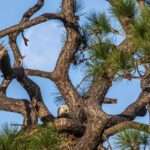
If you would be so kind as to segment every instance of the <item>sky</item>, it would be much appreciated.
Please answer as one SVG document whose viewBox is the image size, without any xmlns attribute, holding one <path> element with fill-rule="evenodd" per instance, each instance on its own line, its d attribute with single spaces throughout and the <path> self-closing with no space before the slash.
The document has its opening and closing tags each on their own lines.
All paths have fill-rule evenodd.
<svg viewBox="0 0 150 150">
<path fill-rule="evenodd" d="M 49 22 L 39 25 L 33 27 L 29 29 L 25 30 L 25 35 L 29 40 L 29 45 L 27 48 L 20 37 L 18 39 L 19 46 L 21 50 L 22 55 L 25 56 L 23 64 L 27 68 L 31 68 L 49 71 L 53 71 L 57 59 L 63 45 L 63 39 L 65 36 L 65 31 L 61 24 L 55 21 L 49 21 Z M 126 80 L 118 81 L 114 82 L 107 96 L 118 99 L 118 104 L 103 106 L 104 110 L 109 113 L 115 114 L 119 113 L 137 98 L 140 92 L 140 80 L 134 80 L 130 81 Z M 0 30 L 15 24 L 20 20 L 23 13 L 37 1 L 35 0 L 1 0 L 0 11 Z M 122 33 L 122 29 L 118 22 L 110 13 L 109 4 L 104 0 L 81 0 L 83 7 L 80 13 L 81 17 L 80 22 L 82 25 L 86 20 L 86 18 L 90 12 L 107 12 L 108 16 L 109 17 L 114 28 L 119 28 Z M 35 77 L 32 77 L 33 80 L 38 83 L 41 88 L 43 98 L 47 106 L 51 112 L 55 115 L 60 104 L 56 102 L 56 97 L 58 94 L 57 88 L 55 87 L 54 83 L 46 79 L 39 78 Z M 28 96 L 24 89 L 14 80 L 10 85 L 7 91 L 7 96 L 15 98 L 28 98 Z M 12 113 L 0 111 L 0 126 L 5 123 L 21 123 L 22 117 L 16 113 Z M 40 14 L 44 12 L 57 12 L 60 8 L 60 4 L 61 0 L 44 0 L 46 1 L 45 5 L 40 12 L 39 11 L 36 15 Z M 83 79 L 84 73 L 82 67 L 78 67 L 76 68 L 72 67 L 70 71 L 70 77 L 72 81 L 75 86 Z M 124 34 L 113 39 L 117 44 L 124 39 Z M 148 116 L 142 118 L 137 118 L 138 121 L 148 123 Z M 0 41 L 3 41 L 7 47 L 8 43 L 7 38 L 0 39 Z M 10 54 L 12 53 L 8 45 L 8 47 Z"/>
</svg>

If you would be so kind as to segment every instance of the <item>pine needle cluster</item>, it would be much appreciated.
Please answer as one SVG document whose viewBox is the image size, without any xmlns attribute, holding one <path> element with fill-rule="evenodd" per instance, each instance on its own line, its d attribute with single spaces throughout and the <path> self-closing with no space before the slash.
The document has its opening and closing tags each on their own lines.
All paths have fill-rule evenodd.
<svg viewBox="0 0 150 150">
<path fill-rule="evenodd" d="M 116 77 L 126 77 L 126 75 L 132 76 L 138 69 L 138 65 L 144 65 L 150 63 L 150 44 L 149 40 L 150 34 L 150 18 L 149 16 L 150 12 L 150 8 L 145 5 L 141 11 L 136 0 L 111 0 L 110 2 L 112 6 L 111 9 L 111 13 L 117 17 L 121 23 L 122 27 L 125 31 L 127 40 L 125 41 L 126 43 L 123 47 L 115 45 L 108 37 L 110 33 L 114 33 L 115 29 L 114 30 L 112 26 L 110 20 L 105 13 L 93 14 L 89 17 L 89 21 L 84 30 L 88 33 L 88 42 L 87 40 L 88 46 L 88 53 L 87 55 L 90 59 L 87 60 L 88 68 L 88 73 L 94 76 L 104 76 L 111 77 L 113 74 Z M 128 50 L 128 45 L 130 46 L 132 50 Z M 117 34 L 120 32 L 116 32 Z M 123 44 L 125 43 L 120 43 Z"/>
</svg>

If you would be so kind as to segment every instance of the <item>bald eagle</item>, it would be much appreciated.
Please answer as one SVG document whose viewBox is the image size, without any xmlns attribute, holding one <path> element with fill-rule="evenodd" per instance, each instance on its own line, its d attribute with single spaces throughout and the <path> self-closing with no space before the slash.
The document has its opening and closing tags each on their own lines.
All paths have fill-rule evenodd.
<svg viewBox="0 0 150 150">
<path fill-rule="evenodd" d="M 6 79 L 12 78 L 11 77 L 13 73 L 12 68 L 11 70 L 10 58 L 7 51 L 3 45 L 1 43 L 0 46 L 0 69 L 3 74 L 3 77 Z"/>
<path fill-rule="evenodd" d="M 68 105 L 64 104 L 62 105 L 58 108 L 57 115 L 59 117 L 67 117 L 69 112 L 70 112 L 69 109 Z"/>
</svg>

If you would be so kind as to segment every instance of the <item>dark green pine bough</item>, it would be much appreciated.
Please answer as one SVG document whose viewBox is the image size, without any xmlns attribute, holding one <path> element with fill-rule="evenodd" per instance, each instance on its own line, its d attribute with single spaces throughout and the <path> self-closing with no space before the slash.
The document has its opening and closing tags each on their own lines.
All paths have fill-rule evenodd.
<svg viewBox="0 0 150 150">
<path fill-rule="evenodd" d="M 119 45 L 115 45 L 108 37 L 110 33 L 114 35 L 114 37 L 120 34 L 119 30 L 113 28 L 109 19 L 105 13 L 97 14 L 93 14 L 88 17 L 88 21 L 86 25 L 82 26 L 79 25 L 78 4 L 76 0 L 62 0 L 60 12 L 50 13 L 48 12 L 35 17 L 33 15 L 41 9 L 44 5 L 45 0 L 37 0 L 37 3 L 26 11 L 23 15 L 19 23 L 0 31 L 0 37 L 8 37 L 10 46 L 14 56 L 14 65 L 10 64 L 10 57 L 6 49 L 1 43 L 0 48 L 0 63 L 3 80 L 0 89 L 0 110 L 19 113 L 23 116 L 24 120 L 22 126 L 22 128 L 27 135 L 29 130 L 32 134 L 37 131 L 38 119 L 41 119 L 44 125 L 51 124 L 60 135 L 64 137 L 60 145 L 60 149 L 87 150 L 101 150 L 105 149 L 104 144 L 107 139 L 125 128 L 129 128 L 150 131 L 150 128 L 148 124 L 144 124 L 133 121 L 139 116 L 145 116 L 149 109 L 150 99 L 150 43 L 149 39 L 150 35 L 150 8 L 148 7 L 149 1 L 144 2 L 144 0 L 109 0 L 111 12 L 114 17 L 117 17 L 126 35 L 125 39 Z M 36 25 L 49 21 L 50 20 L 56 20 L 62 24 L 66 31 L 66 35 L 62 49 L 57 60 L 56 66 L 52 72 L 24 68 L 22 64 L 23 57 L 21 54 L 17 41 L 17 37 L 21 34 L 26 46 L 29 44 L 28 40 L 24 35 L 25 30 Z M 108 91 L 112 85 L 112 81 L 125 79 L 130 80 L 135 79 L 139 79 L 141 83 L 141 92 L 136 100 L 130 104 L 119 114 L 115 115 L 109 114 L 102 109 L 103 104 L 112 104 L 117 103 L 117 100 L 106 97 Z M 59 109 L 61 113 L 58 117 L 54 117 L 50 112 L 51 108 L 48 109 L 44 102 L 39 85 L 38 85 L 30 78 L 27 76 L 35 76 L 49 79 L 55 83 L 64 101 L 65 105 Z M 9 85 L 13 79 L 17 79 L 20 84 L 27 92 L 29 96 L 29 99 L 16 99 L 8 97 L 6 91 Z M 84 65 L 86 69 L 86 75 L 79 86 L 75 87 L 69 77 L 69 69 L 71 65 L 77 66 L 81 64 Z M 86 89 L 82 91 L 78 88 L 88 80 L 88 85 L 86 82 Z M 52 148 L 42 147 L 42 149 L 54 149 Z M 100 0 L 99 5 L 102 4 Z"/>
</svg>

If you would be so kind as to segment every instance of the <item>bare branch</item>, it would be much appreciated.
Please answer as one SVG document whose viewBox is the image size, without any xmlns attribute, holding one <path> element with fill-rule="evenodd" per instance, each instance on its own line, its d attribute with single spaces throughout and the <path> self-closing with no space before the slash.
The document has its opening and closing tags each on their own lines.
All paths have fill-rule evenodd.
<svg viewBox="0 0 150 150">
<path fill-rule="evenodd" d="M 145 116 L 146 112 L 146 105 L 150 103 L 150 97 L 149 93 L 145 92 L 142 92 L 136 101 L 129 105 L 121 114 L 117 115 L 111 117 L 108 124 L 108 127 L 110 127 L 114 125 L 125 121 L 129 121 L 133 120 L 138 116 Z"/>
<path fill-rule="evenodd" d="M 15 112 L 23 114 L 23 115 L 27 113 L 28 108 L 30 108 L 30 104 L 29 101 L 25 100 L 21 99 L 23 100 L 13 99 L 15 98 L 9 98 L 4 96 L 0 96 L 0 110 Z"/>
<path fill-rule="evenodd" d="M 126 116 L 128 116 L 130 118 L 135 118 L 137 116 L 139 111 L 145 106 L 149 103 L 150 103 L 150 95 L 148 93 L 144 92 L 139 96 L 138 100 L 133 103 L 126 108 L 121 115 Z"/>
<path fill-rule="evenodd" d="M 63 118 L 59 118 L 55 120 L 54 123 L 54 124 L 56 128 L 59 132 L 68 132 L 72 133 L 76 135 L 82 135 L 84 133 L 85 127 L 83 125 L 76 121 L 71 119 Z"/>
<path fill-rule="evenodd" d="M 22 23 L 26 21 L 29 21 L 30 18 L 43 7 L 44 4 L 44 0 L 37 0 L 37 3 L 32 7 L 27 10 L 24 14 L 22 18 L 20 23 Z M 24 36 L 24 32 L 22 30 L 22 36 L 24 40 L 25 45 L 27 46 L 28 45 L 28 41 L 30 41 Z"/>
<path fill-rule="evenodd" d="M 55 79 L 56 85 L 57 85 L 67 104 L 69 105 L 70 109 L 75 109 L 77 105 L 77 104 L 81 98 L 75 88 L 72 84 L 68 76 L 69 68 L 74 58 L 75 53 L 79 47 L 80 43 L 80 33 L 78 30 L 78 21 L 75 15 L 74 9 L 75 5 L 73 0 L 63 0 L 62 5 L 63 10 L 62 11 L 63 17 L 65 18 L 66 22 L 64 22 L 65 27 L 67 32 L 67 38 L 63 48 L 59 56 L 54 72 Z"/>
<path fill-rule="evenodd" d="M 17 70 L 17 79 L 19 83 L 23 86 L 29 95 L 31 100 L 32 108 L 32 116 L 34 116 L 33 119 L 34 124 L 36 124 L 38 120 L 37 118 L 40 117 L 44 120 L 43 121 L 47 119 L 51 120 L 55 118 L 49 113 L 49 112 L 47 108 L 44 104 L 41 93 L 39 86 L 25 75 L 24 69 L 21 65 L 20 59 L 21 60 L 22 60 L 22 56 L 21 55 L 20 50 L 17 44 L 17 37 L 21 31 L 17 31 L 9 35 L 10 44 L 12 49 L 14 53 L 16 63 L 15 70 Z M 29 21 L 30 17 L 39 10 L 40 10 L 44 3 L 44 0 L 38 0 L 36 4 L 28 10 L 27 10 L 23 16 L 21 21 L 20 24 L 25 23 L 23 22 Z"/>
<path fill-rule="evenodd" d="M 0 38 L 1 38 L 8 35 L 9 34 L 13 33 L 17 31 L 23 31 L 23 30 L 33 26 L 36 25 L 46 22 L 49 20 L 53 19 L 57 20 L 61 20 L 62 21 L 63 19 L 61 15 L 60 14 L 48 13 L 46 14 L 44 14 L 38 17 L 34 17 L 36 18 L 29 20 L 31 21 L 26 21 L 22 23 L 17 24 L 10 27 L 4 29 L 0 31 Z"/>
<path fill-rule="evenodd" d="M 28 77 L 28 75 L 31 76 L 36 76 L 44 78 L 53 79 L 53 74 L 50 72 L 49 72 L 38 70 L 29 69 L 25 69 L 25 73 Z"/>
<path fill-rule="evenodd" d="M 25 37 L 24 36 L 23 31 L 16 31 L 16 32 L 9 34 L 9 42 L 14 54 L 15 60 L 15 64 L 16 66 L 14 67 L 19 67 L 22 63 L 22 58 L 23 58 L 20 51 L 18 46 L 17 43 L 17 38 L 20 32 L 22 32 L 23 38 L 25 42 L 25 44 L 27 44 L 26 41 L 27 41 Z M 35 14 L 33 13 L 35 13 L 39 10 L 41 9 L 44 4 L 44 0 L 38 0 L 36 4 L 24 13 L 24 14 L 20 22 L 20 24 L 24 23 L 25 21 L 29 21 L 30 17 L 33 17 L 31 16 Z"/>
<path fill-rule="evenodd" d="M 24 127 L 28 127 L 32 126 L 32 122 L 33 124 L 31 117 L 32 119 L 32 111 L 31 109 L 32 107 L 29 101 L 24 99 L 18 99 L 10 98 L 2 96 L 0 98 L 0 110 L 11 112 L 13 112 L 21 114 L 24 118 Z"/>
<path fill-rule="evenodd" d="M 21 22 L 23 22 L 30 19 L 34 14 L 42 8 L 44 4 L 44 0 L 37 0 L 37 3 L 32 7 L 27 10 L 24 14 L 22 18 Z"/>
<path fill-rule="evenodd" d="M 31 100 L 36 100 L 35 104 L 34 105 L 35 109 L 38 114 L 39 117 L 44 121 L 44 120 L 48 121 L 48 120 L 50 121 L 54 119 L 53 115 L 50 113 L 44 103 L 41 93 L 39 86 L 29 78 L 28 77 L 24 77 L 23 79 L 19 81 L 21 85 L 25 88 L 30 97 Z"/>
<path fill-rule="evenodd" d="M 11 82 L 11 80 L 6 80 L 4 78 L 0 86 L 0 95 L 4 96 L 5 94 L 6 96 L 6 91 L 8 87 Z"/>
<path fill-rule="evenodd" d="M 31 126 L 35 125 L 34 114 L 33 109 L 31 104 L 28 100 L 22 99 L 18 99 L 10 98 L 2 96 L 0 98 L 0 110 L 12 112 L 18 113 L 23 115 L 24 119 L 23 127 L 33 127 Z"/>
<path fill-rule="evenodd" d="M 19 32 L 14 32 L 16 33 L 9 34 L 9 43 L 11 47 L 11 48 L 13 51 L 13 52 L 15 59 L 15 67 L 19 67 L 21 65 L 22 61 L 22 56 L 19 49 L 18 45 L 16 43 L 17 41 L 17 37 Z"/>
<path fill-rule="evenodd" d="M 107 98 L 105 98 L 103 104 L 117 104 L 117 99 Z"/>
<path fill-rule="evenodd" d="M 104 133 L 104 136 L 108 138 L 108 137 L 112 136 L 117 133 L 120 132 L 125 129 L 132 129 L 130 128 L 135 129 L 142 131 L 149 132 L 150 134 L 150 125 L 148 125 L 144 124 L 131 121 L 126 121 L 124 122 L 123 122 L 111 127 L 111 128 L 106 129 Z"/>
</svg>

